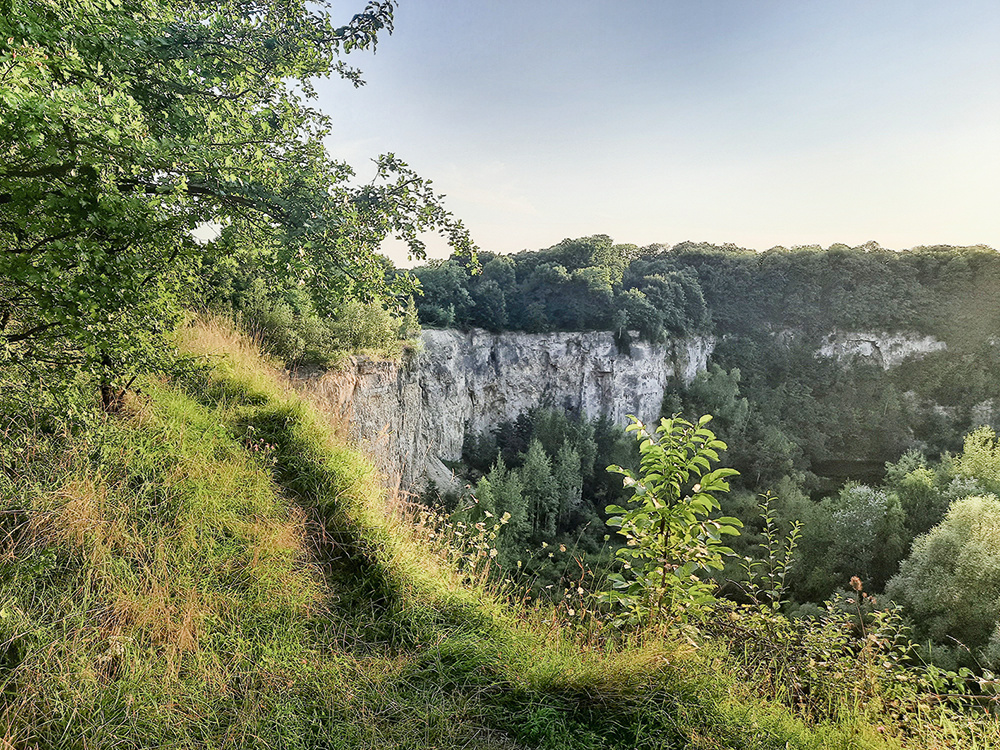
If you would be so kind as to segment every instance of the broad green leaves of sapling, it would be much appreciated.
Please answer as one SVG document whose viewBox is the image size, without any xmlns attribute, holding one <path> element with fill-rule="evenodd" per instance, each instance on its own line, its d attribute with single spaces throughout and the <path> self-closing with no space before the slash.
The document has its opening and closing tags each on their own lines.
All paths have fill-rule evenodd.
<svg viewBox="0 0 1000 750">
<path fill-rule="evenodd" d="M 613 588 L 602 596 L 605 601 L 625 606 L 628 622 L 652 627 L 686 619 L 713 600 L 714 583 L 699 577 L 699 573 L 723 569 L 723 558 L 734 553 L 722 542 L 725 536 L 738 535 L 742 523 L 734 517 L 711 517 L 720 507 L 715 495 L 730 490 L 727 478 L 739 473 L 731 468 L 711 468 L 719 459 L 718 451 L 727 448 L 706 426 L 712 417 L 705 415 L 695 424 L 681 418 L 663 419 L 653 435 L 636 418 L 626 431 L 635 433 L 641 458 L 638 475 L 620 466 L 609 466 L 608 471 L 623 475 L 625 487 L 633 490 L 634 507 L 608 506 L 609 526 L 617 528 L 627 543 L 615 554 L 622 564 L 622 571 L 608 576 Z"/>
</svg>

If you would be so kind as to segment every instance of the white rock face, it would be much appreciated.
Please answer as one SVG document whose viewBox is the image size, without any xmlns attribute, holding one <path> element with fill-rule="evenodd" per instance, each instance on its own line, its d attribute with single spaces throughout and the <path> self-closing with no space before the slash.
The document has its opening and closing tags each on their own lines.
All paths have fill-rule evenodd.
<svg viewBox="0 0 1000 750">
<path fill-rule="evenodd" d="M 603 415 L 624 426 L 630 413 L 647 422 L 658 418 L 665 386 L 675 377 L 688 384 L 706 367 L 715 342 L 710 338 L 692 337 L 654 346 L 644 342 L 632 343 L 630 354 L 619 353 L 610 332 L 563 332 L 544 334 L 509 332 L 496 334 L 474 329 L 468 332 L 429 329 L 422 334 L 423 350 L 402 364 L 355 358 L 342 371 L 293 377 L 293 382 L 377 460 L 386 474 L 398 477 L 404 489 L 418 484 L 426 477 L 442 484 L 451 478 L 443 462 L 459 460 L 465 434 L 484 432 L 536 406 L 555 406 L 595 418 Z"/>
<path fill-rule="evenodd" d="M 907 358 L 913 356 L 921 356 L 931 352 L 945 350 L 947 344 L 931 336 L 920 336 L 897 333 L 875 332 L 847 332 L 835 331 L 825 337 L 816 356 L 832 358 L 843 361 L 858 357 L 872 359 L 884 369 L 888 370 L 899 365 Z"/>
</svg>

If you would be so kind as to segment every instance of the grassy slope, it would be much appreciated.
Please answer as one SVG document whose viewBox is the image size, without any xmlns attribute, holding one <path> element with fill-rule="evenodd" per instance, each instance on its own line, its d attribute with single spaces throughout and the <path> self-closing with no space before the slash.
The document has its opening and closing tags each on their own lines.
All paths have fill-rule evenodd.
<svg viewBox="0 0 1000 750">
<path fill-rule="evenodd" d="M 514 748 L 859 748 L 884 746 L 865 725 L 806 729 L 780 708 L 755 702 L 702 656 L 662 642 L 600 654 L 528 624 L 482 591 L 469 590 L 389 514 L 378 483 L 362 457 L 336 442 L 321 418 L 289 391 L 247 344 L 222 327 L 201 324 L 190 331 L 186 347 L 194 353 L 228 352 L 211 373 L 181 384 L 151 383 L 129 417 L 107 421 L 82 437 L 56 440 L 25 434 L 4 446 L 7 472 L 0 472 L 0 738 L 12 747 Z"/>
</svg>

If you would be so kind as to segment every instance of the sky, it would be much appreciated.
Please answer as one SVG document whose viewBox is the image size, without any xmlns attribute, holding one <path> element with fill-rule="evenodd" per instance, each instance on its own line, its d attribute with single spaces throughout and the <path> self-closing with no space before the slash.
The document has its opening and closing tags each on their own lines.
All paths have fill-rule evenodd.
<svg viewBox="0 0 1000 750">
<path fill-rule="evenodd" d="M 429 179 L 483 250 L 502 253 L 550 247 L 565 238 L 603 233 L 625 243 L 730 242 L 748 248 L 875 241 L 892 250 L 932 244 L 985 244 L 1000 249 L 1000 4 L 994 0 L 685 0 L 399 0 L 393 36 L 382 38 L 375 53 L 351 53 L 346 61 L 362 69 L 367 84 L 358 90 L 342 80 L 320 81 L 315 105 L 333 120 L 326 147 L 369 179 L 371 157 L 390 151 Z M 336 0 L 333 11 L 346 19 L 362 5 L 361 0 Z M 444 241 L 429 241 L 430 256 L 447 256 Z M 404 249 L 386 246 L 396 263 L 407 265 Z"/>
</svg>

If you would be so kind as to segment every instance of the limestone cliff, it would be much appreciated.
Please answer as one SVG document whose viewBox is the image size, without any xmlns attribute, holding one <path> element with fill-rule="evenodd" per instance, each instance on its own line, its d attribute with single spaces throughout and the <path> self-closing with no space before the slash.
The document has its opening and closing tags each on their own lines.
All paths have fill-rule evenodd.
<svg viewBox="0 0 1000 750">
<path fill-rule="evenodd" d="M 848 361 L 858 358 L 871 361 L 887 370 L 900 364 L 909 357 L 918 357 L 928 353 L 947 349 L 946 343 L 931 336 L 921 336 L 903 333 L 834 331 L 824 338 L 816 356 L 828 357 L 843 361 Z"/>
<path fill-rule="evenodd" d="M 293 377 L 296 386 L 314 400 L 375 458 L 387 474 L 399 477 L 404 489 L 419 483 L 426 476 L 440 483 L 451 477 L 443 462 L 460 459 L 464 436 L 470 432 L 483 432 L 538 405 L 552 405 L 592 417 L 605 416 L 624 426 L 630 413 L 647 422 L 658 417 L 665 385 L 674 377 L 688 383 L 705 368 L 715 342 L 707 337 L 691 337 L 657 345 L 635 341 L 627 354 L 619 352 L 610 332 L 494 333 L 474 329 L 467 332 L 428 329 L 422 336 L 422 350 L 399 363 L 353 358 L 342 370 L 315 375 L 303 373 Z"/>
</svg>

